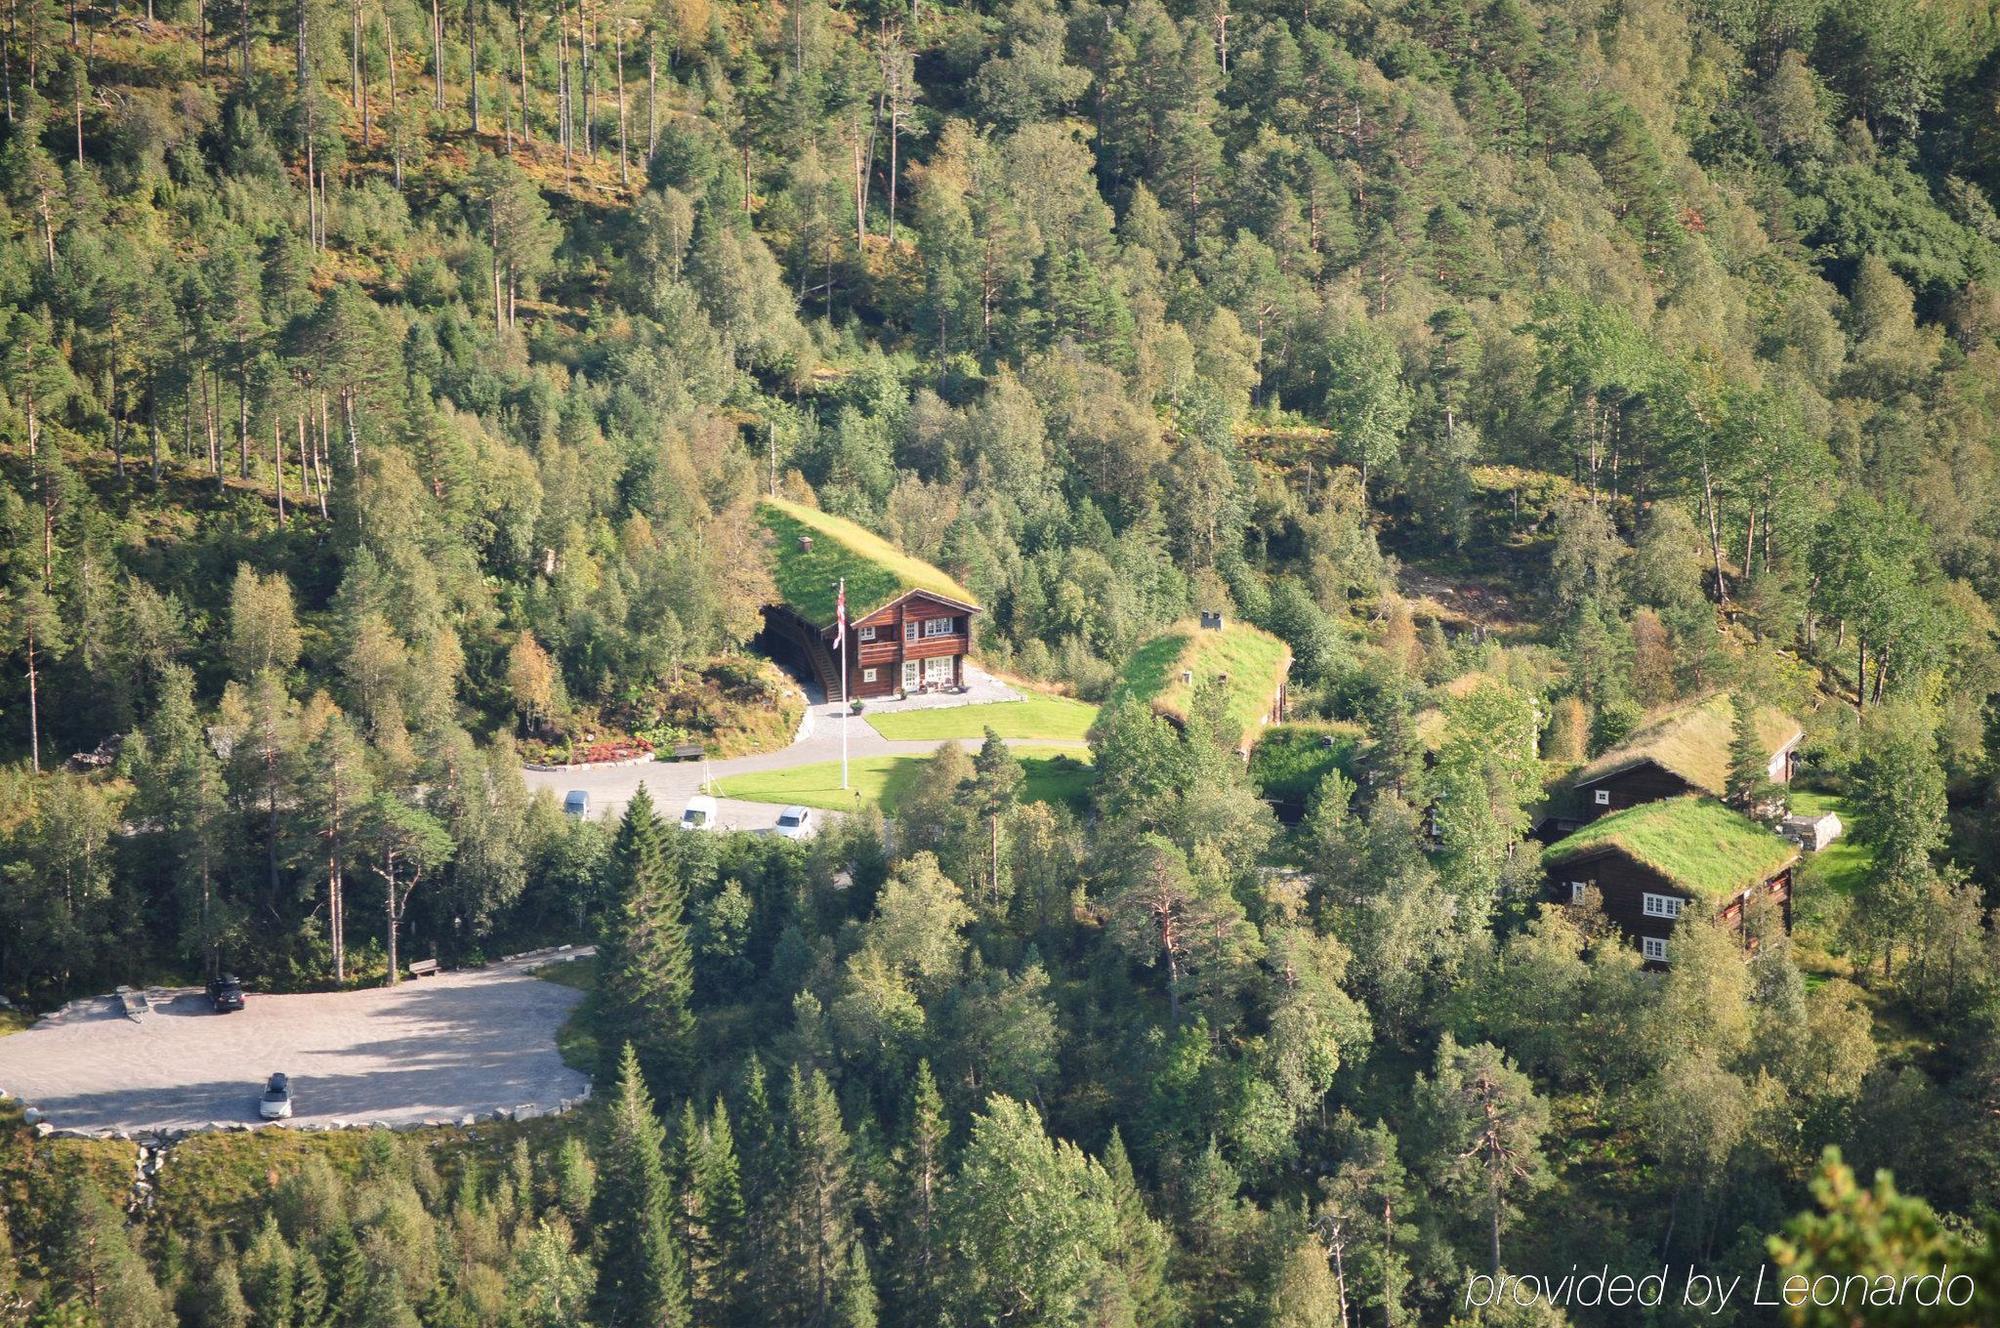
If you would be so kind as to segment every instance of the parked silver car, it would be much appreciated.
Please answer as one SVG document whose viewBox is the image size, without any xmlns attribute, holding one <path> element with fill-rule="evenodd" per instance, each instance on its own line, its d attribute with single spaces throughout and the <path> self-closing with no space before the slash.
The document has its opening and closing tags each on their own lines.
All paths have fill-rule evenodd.
<svg viewBox="0 0 2000 1328">
<path fill-rule="evenodd" d="M 267 1120 L 289 1119 L 293 1113 L 293 1101 L 288 1076 L 282 1073 L 275 1073 L 269 1078 L 259 1103 L 259 1116 Z"/>
</svg>

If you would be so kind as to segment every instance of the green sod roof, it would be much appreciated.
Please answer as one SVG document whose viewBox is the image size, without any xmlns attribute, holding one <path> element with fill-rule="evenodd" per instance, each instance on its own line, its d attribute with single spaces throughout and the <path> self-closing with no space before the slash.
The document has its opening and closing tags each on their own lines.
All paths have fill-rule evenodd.
<svg viewBox="0 0 2000 1328">
<path fill-rule="evenodd" d="M 1270 709 L 1291 663 L 1290 649 L 1280 639 L 1249 624 L 1230 623 L 1220 630 L 1204 630 L 1195 622 L 1183 622 L 1146 641 L 1130 658 L 1112 692 L 1109 705 L 1131 697 L 1147 703 L 1161 713 L 1184 722 L 1195 689 L 1182 679 L 1190 673 L 1195 686 L 1227 674 L 1228 715 L 1249 736 Z"/>
<path fill-rule="evenodd" d="M 835 617 L 837 585 L 845 579 L 849 620 L 858 619 L 912 590 L 923 590 L 969 605 L 977 605 L 970 591 L 944 572 L 895 548 L 888 541 L 851 521 L 783 499 L 767 498 L 759 503 L 759 515 L 774 537 L 774 578 L 781 601 L 816 627 L 831 626 Z M 801 548 L 801 536 L 811 536 L 811 550 Z"/>
<path fill-rule="evenodd" d="M 1691 795 L 1641 804 L 1609 814 L 1589 824 L 1545 851 L 1542 864 L 1550 869 L 1590 852 L 1613 846 L 1695 896 L 1720 901 L 1770 878 L 1799 857 L 1796 846 L 1713 799 Z"/>
<path fill-rule="evenodd" d="M 1725 693 L 1654 715 L 1628 741 L 1587 763 L 1576 772 L 1571 783 L 1579 787 L 1651 760 L 1697 788 L 1717 798 L 1726 793 L 1734 731 L 1734 715 L 1731 697 Z M 1756 710 L 1753 720 L 1766 758 L 1799 736 L 1801 728 L 1789 715 L 1766 706 Z"/>
</svg>

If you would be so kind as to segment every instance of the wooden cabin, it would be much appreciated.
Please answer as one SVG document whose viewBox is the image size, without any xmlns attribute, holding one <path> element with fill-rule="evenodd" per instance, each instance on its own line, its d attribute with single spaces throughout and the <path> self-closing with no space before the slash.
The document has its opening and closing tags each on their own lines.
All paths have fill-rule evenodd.
<svg viewBox="0 0 2000 1328">
<path fill-rule="evenodd" d="M 1551 809 L 1556 829 L 1563 832 L 1620 810 L 1650 802 L 1689 795 L 1721 798 L 1726 792 L 1735 727 L 1733 705 L 1728 694 L 1717 694 L 1697 703 L 1675 708 L 1653 718 L 1627 741 L 1580 767 L 1569 781 L 1569 796 Z M 1753 718 L 1761 747 L 1767 754 L 1766 774 L 1773 783 L 1788 784 L 1796 768 L 1796 750 L 1804 732 L 1792 717 L 1767 706 L 1757 709 Z"/>
<path fill-rule="evenodd" d="M 787 657 L 818 681 L 829 700 L 882 698 L 964 687 L 965 664 L 973 642 L 973 618 L 980 610 L 969 591 L 944 572 L 905 553 L 851 521 L 784 499 L 765 499 L 758 513 L 770 535 L 778 602 L 764 606 L 764 644 L 770 653 Z M 843 648 L 838 627 L 838 594 L 845 585 L 847 633 Z"/>
<path fill-rule="evenodd" d="M 919 693 L 963 687 L 965 659 L 971 647 L 972 616 L 979 611 L 978 606 L 924 590 L 912 590 L 848 623 L 846 695 L 860 698 Z M 830 649 L 837 649 L 836 628 L 830 623 L 822 634 Z"/>
<path fill-rule="evenodd" d="M 1800 855 L 1797 846 L 1710 797 L 1686 795 L 1636 805 L 1600 817 L 1546 850 L 1542 858 L 1552 899 L 1562 903 L 1578 902 L 1591 887 L 1599 891 L 1605 916 L 1639 949 L 1649 966 L 1671 964 L 1674 927 L 1688 905 L 1700 901 L 1718 918 L 1741 928 L 1746 907 L 1761 894 L 1779 905 L 1787 931 L 1791 924 L 1791 876 Z"/>
</svg>

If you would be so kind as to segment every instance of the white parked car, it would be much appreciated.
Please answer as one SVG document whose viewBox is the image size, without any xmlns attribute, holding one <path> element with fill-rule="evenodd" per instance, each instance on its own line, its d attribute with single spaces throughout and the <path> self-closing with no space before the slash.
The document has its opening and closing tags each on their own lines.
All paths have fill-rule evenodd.
<svg viewBox="0 0 2000 1328">
<path fill-rule="evenodd" d="M 775 834 L 790 839 L 804 839 L 810 837 L 816 827 L 808 807 L 793 805 L 782 808 L 775 825 Z"/>
<path fill-rule="evenodd" d="M 712 796 L 698 794 L 690 797 L 679 823 L 683 830 L 721 830 L 717 801 Z"/>
<path fill-rule="evenodd" d="M 288 1078 L 284 1073 L 275 1073 L 269 1079 L 259 1103 L 259 1116 L 267 1120 L 289 1119 L 293 1113 L 293 1104 Z"/>
</svg>

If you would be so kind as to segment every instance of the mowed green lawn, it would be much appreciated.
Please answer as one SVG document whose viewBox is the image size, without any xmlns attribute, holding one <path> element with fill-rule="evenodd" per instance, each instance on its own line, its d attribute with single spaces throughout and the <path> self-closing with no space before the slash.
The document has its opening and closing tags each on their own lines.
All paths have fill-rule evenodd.
<svg viewBox="0 0 2000 1328">
<path fill-rule="evenodd" d="M 1792 814 L 1817 816 L 1831 810 L 1840 817 L 1843 827 L 1842 837 L 1812 858 L 1815 867 L 1826 885 L 1837 894 L 1853 897 L 1873 866 L 1873 850 L 1856 836 L 1856 818 L 1849 801 L 1836 795 L 1795 789 L 1788 794 Z"/>
<path fill-rule="evenodd" d="M 927 709 L 866 711 L 863 717 L 883 738 L 893 741 L 942 741 L 948 739 L 977 739 L 990 727 L 1004 738 L 1060 742 L 1082 742 L 1097 715 L 1097 706 L 1063 697 L 1032 695 L 1019 700 Z"/>
<path fill-rule="evenodd" d="M 803 805 L 827 810 L 852 811 L 864 805 L 877 805 L 891 813 L 915 783 L 927 756 L 896 755 L 859 758 L 850 761 L 850 788 L 840 788 L 840 762 L 814 763 L 784 770 L 733 775 L 713 781 L 717 796 L 755 802 Z M 1056 748 L 1024 746 L 1013 749 L 1025 768 L 1022 798 L 1031 801 L 1079 803 L 1087 792 L 1091 778 L 1087 752 Z"/>
</svg>

